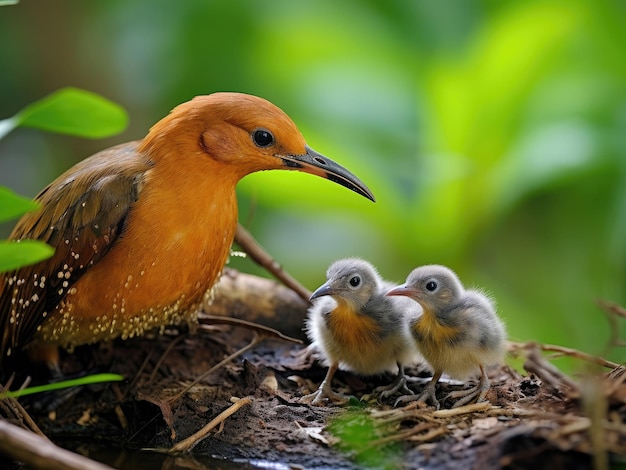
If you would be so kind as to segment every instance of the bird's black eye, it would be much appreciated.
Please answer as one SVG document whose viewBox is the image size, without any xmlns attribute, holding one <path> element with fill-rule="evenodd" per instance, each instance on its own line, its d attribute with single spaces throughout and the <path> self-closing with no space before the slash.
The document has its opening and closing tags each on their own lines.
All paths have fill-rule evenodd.
<svg viewBox="0 0 626 470">
<path fill-rule="evenodd" d="M 436 290 L 438 286 L 436 282 L 431 280 L 432 281 L 427 282 L 426 287 L 425 285 L 427 291 L 432 292 Z"/>
<path fill-rule="evenodd" d="M 360 276 L 356 275 L 351 278 L 350 278 L 349 282 L 350 286 L 354 287 L 358 287 L 360 285 L 361 281 L 361 280 Z"/>
<path fill-rule="evenodd" d="M 252 132 L 252 136 L 253 142 L 259 147 L 268 147 L 274 143 L 274 138 L 271 132 L 265 129 L 258 129 Z"/>
</svg>

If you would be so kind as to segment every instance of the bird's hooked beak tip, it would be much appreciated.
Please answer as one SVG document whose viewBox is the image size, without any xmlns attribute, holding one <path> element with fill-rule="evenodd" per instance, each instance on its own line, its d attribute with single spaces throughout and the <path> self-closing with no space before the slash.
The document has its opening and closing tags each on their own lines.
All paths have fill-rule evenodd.
<svg viewBox="0 0 626 470">
<path fill-rule="evenodd" d="M 402 296 L 411 297 L 411 298 L 415 297 L 417 292 L 416 293 L 415 289 L 411 288 L 406 285 L 400 285 L 388 291 L 385 295 L 388 296 Z"/>
<path fill-rule="evenodd" d="M 288 169 L 294 169 L 316 175 L 334 182 L 343 186 L 361 195 L 374 202 L 376 201 L 374 195 L 364 183 L 347 169 L 337 163 L 306 146 L 306 152 L 301 155 L 279 155 Z"/>
<path fill-rule="evenodd" d="M 329 284 L 325 283 L 313 292 L 309 299 L 309 301 L 311 301 L 317 298 L 324 296 L 330 295 L 334 292 L 332 288 Z"/>
</svg>

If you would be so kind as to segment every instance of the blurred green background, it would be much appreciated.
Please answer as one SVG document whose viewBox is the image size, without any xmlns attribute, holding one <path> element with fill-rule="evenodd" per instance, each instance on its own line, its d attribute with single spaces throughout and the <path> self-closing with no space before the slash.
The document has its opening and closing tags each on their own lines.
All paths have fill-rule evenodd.
<svg viewBox="0 0 626 470">
<path fill-rule="evenodd" d="M 250 92 L 275 102 L 293 118 L 313 148 L 353 170 L 371 189 L 378 199 L 376 205 L 330 182 L 302 174 L 275 172 L 251 175 L 239 185 L 240 220 L 281 263 L 311 290 L 323 282 L 326 266 L 339 257 L 360 256 L 375 263 L 385 278 L 400 282 L 417 264 L 440 263 L 453 267 L 467 284 L 481 286 L 493 294 L 513 339 L 557 343 L 595 353 L 605 353 L 609 325 L 595 301 L 600 298 L 626 304 L 626 35 L 624 2 L 451 0 L 439 1 L 360 0 L 303 2 L 291 0 L 259 1 L 34 1 L 24 0 L 19 5 L 0 8 L 0 118 L 9 117 L 26 105 L 62 87 L 76 86 L 101 94 L 127 108 L 131 121 L 126 133 L 106 140 L 85 140 L 21 128 L 0 141 L 0 184 L 31 197 L 70 165 L 107 146 L 144 136 L 149 127 L 176 105 L 196 95 L 222 90 Z M 233 260 L 233 264 L 243 270 L 261 273 L 250 261 Z M 615 348 L 606 355 L 621 362 L 625 352 Z"/>
</svg>

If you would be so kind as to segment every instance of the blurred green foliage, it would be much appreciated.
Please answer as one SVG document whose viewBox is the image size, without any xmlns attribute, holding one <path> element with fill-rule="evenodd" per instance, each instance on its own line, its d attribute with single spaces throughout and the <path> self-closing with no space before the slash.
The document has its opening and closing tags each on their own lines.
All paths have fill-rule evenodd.
<svg viewBox="0 0 626 470">
<path fill-rule="evenodd" d="M 397 433 L 397 429 L 392 429 L 388 426 L 383 425 L 369 414 L 356 408 L 349 408 L 343 413 L 335 417 L 328 427 L 328 431 L 337 441 L 335 445 L 338 449 L 352 456 L 356 464 L 363 468 L 390 469 L 402 468 L 402 460 L 404 454 L 397 441 L 379 442 L 395 432 Z"/>
<path fill-rule="evenodd" d="M 384 0 L 298 2 L 281 0 L 260 4 L 251 0 L 174 2 L 163 0 L 90 2 L 71 0 L 60 2 L 25 2 L 0 10 L 0 41 L 14 46 L 0 49 L 4 85 L 0 90 L 0 115 L 9 115 L 42 95 L 66 86 L 80 86 L 111 98 L 129 110 L 132 121 L 123 137 L 96 142 L 41 135 L 22 129 L 0 142 L 0 182 L 24 194 L 34 194 L 69 165 L 106 146 L 140 137 L 171 108 L 195 95 L 221 90 L 249 92 L 272 100 L 292 116 L 313 148 L 347 166 L 371 187 L 378 201 L 375 205 L 340 187 L 308 175 L 274 172 L 251 175 L 240 184 L 240 219 L 284 266 L 310 288 L 320 284 L 327 266 L 338 257 L 361 256 L 372 261 L 386 278 L 400 282 L 417 264 L 442 263 L 453 267 L 467 284 L 482 286 L 494 295 L 513 339 L 559 343 L 594 353 L 604 352 L 609 326 L 594 301 L 600 297 L 626 304 L 626 54 L 625 3 L 612 1 L 532 0 L 521 2 L 482 0 L 402 1 Z M 260 273 L 249 261 L 232 260 L 239 268 Z M 613 360 L 623 361 L 623 351 L 613 350 L 608 354 Z"/>
<path fill-rule="evenodd" d="M 8 188 L 0 187 L 0 200 L 2 203 L 0 206 L 0 221 L 7 221 L 16 218 L 29 211 L 35 210 L 39 205 L 31 199 L 25 198 L 16 194 Z"/>
<path fill-rule="evenodd" d="M 122 131 L 127 124 L 127 115 L 120 106 L 90 92 L 72 88 L 65 88 L 31 104 L 12 117 L 0 121 L 0 139 L 18 127 L 32 127 L 49 131 L 85 137 L 102 137 L 111 135 Z M 10 241 L 0 240 L 0 273 L 9 271 L 41 261 L 53 255 L 53 248 L 42 242 L 31 240 Z M 37 203 L 16 194 L 8 188 L 0 186 L 0 222 L 6 222 L 38 207 Z"/>
<path fill-rule="evenodd" d="M 54 251 L 51 247 L 42 242 L 26 240 L 19 243 L 11 242 L 4 240 L 0 240 L 0 273 L 7 272 L 45 259 L 53 255 Z M 38 205 L 30 199 L 23 198 L 6 188 L 0 186 L 0 222 L 9 221 L 29 211 L 36 209 Z"/>
</svg>

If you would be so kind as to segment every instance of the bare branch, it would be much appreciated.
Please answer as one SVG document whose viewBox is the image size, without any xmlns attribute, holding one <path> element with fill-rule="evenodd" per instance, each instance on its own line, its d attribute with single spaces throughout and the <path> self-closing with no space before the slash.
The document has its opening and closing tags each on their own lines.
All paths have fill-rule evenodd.
<svg viewBox="0 0 626 470">
<path fill-rule="evenodd" d="M 111 467 L 105 465 L 61 448 L 55 445 L 47 439 L 0 419 L 0 452 L 12 459 L 22 462 L 35 469 L 56 470 L 111 470 Z"/>
<path fill-rule="evenodd" d="M 240 224 L 238 224 L 235 236 L 235 241 L 250 257 L 253 260 L 273 275 L 285 285 L 294 291 L 304 300 L 308 302 L 311 292 L 303 286 L 294 278 L 287 273 L 277 261 L 273 259 L 271 255 L 262 248 L 250 233 Z"/>
</svg>

